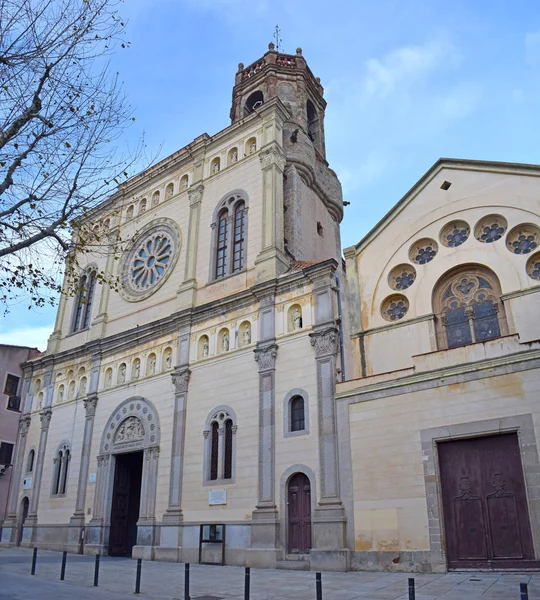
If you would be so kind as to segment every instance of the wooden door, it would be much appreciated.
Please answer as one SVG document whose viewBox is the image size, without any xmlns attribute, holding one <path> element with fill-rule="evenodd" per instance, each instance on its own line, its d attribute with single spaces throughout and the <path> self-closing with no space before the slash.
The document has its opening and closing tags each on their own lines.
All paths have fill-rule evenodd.
<svg viewBox="0 0 540 600">
<path fill-rule="evenodd" d="M 131 556 L 132 549 L 136 542 L 137 526 L 139 511 L 142 465 L 142 453 L 131 453 L 124 455 L 116 455 L 116 462 L 111 513 L 111 524 L 109 540 L 109 554 L 116 556 Z"/>
<path fill-rule="evenodd" d="M 518 568 L 533 565 L 534 555 L 526 495 L 517 434 L 513 433 L 440 443 L 438 447 L 440 468 L 446 544 L 449 569 L 469 568 Z"/>
<path fill-rule="evenodd" d="M 19 514 L 18 526 L 17 531 L 17 546 L 21 545 L 23 534 L 23 527 L 26 520 L 28 516 L 29 508 L 29 501 L 28 497 L 24 497 L 21 503 Z"/>
<path fill-rule="evenodd" d="M 308 477 L 302 473 L 297 473 L 290 478 L 288 489 L 288 521 L 289 525 L 288 530 L 288 551 L 291 553 L 301 553 L 309 551 L 311 547 L 311 498 L 310 483 Z"/>
</svg>

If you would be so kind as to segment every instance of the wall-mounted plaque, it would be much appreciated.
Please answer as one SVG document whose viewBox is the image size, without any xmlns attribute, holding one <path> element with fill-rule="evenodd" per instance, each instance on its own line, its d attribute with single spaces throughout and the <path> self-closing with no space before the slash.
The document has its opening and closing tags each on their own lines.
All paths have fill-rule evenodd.
<svg viewBox="0 0 540 600">
<path fill-rule="evenodd" d="M 209 490 L 208 501 L 209 505 L 224 505 L 227 503 L 226 496 L 226 490 L 225 489 L 221 490 Z"/>
</svg>

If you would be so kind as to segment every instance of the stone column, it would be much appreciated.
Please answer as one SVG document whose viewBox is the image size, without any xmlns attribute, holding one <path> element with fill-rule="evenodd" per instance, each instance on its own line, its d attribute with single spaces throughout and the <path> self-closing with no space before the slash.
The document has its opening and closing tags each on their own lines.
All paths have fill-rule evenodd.
<svg viewBox="0 0 540 600">
<path fill-rule="evenodd" d="M 40 491 L 44 464 L 47 446 L 47 440 L 52 412 L 52 408 L 46 408 L 40 412 L 41 430 L 33 481 L 32 492 L 29 509 L 29 514 L 24 526 L 22 546 L 29 546 L 35 538 L 35 527 L 37 523 Z"/>
<path fill-rule="evenodd" d="M 156 522 L 155 513 L 158 469 L 159 447 L 151 447 L 144 450 L 140 507 L 139 518 L 137 525 L 137 544 L 133 549 L 133 558 L 140 558 L 146 560 L 153 560 L 155 557 L 156 533 Z"/>
<path fill-rule="evenodd" d="M 84 405 L 86 414 L 84 431 L 81 450 L 81 458 L 77 491 L 75 511 L 70 520 L 70 526 L 68 537 L 69 551 L 77 551 L 81 542 L 81 535 L 85 522 L 85 508 L 88 479 L 89 465 L 91 454 L 91 447 L 96 409 L 98 400 L 97 393 L 92 393 L 84 401 Z"/>
<path fill-rule="evenodd" d="M 262 172 L 263 216 L 262 231 L 262 241 L 261 250 L 255 262 L 257 266 L 257 281 L 272 279 L 283 273 L 289 267 L 289 262 L 284 252 L 283 205 L 283 173 L 286 161 L 282 148 L 278 143 L 272 142 L 260 152 L 260 157 Z"/>
<path fill-rule="evenodd" d="M 8 504 L 8 515 L 3 524 L 0 546 L 7 546 L 16 543 L 17 531 L 17 516 L 19 495 L 22 475 L 25 463 L 25 456 L 27 436 L 32 418 L 28 414 L 22 416 L 19 422 L 19 426 L 17 439 L 15 447 L 15 457 L 12 469 L 11 486 Z"/>
<path fill-rule="evenodd" d="M 184 280 L 177 293 L 178 297 L 179 308 L 185 308 L 193 304 L 195 299 L 197 258 L 199 237 L 200 219 L 200 214 L 204 188 L 203 183 L 198 183 L 188 190 L 188 195 L 190 207 L 188 234 L 188 238 L 186 246 L 186 258 Z"/>
</svg>

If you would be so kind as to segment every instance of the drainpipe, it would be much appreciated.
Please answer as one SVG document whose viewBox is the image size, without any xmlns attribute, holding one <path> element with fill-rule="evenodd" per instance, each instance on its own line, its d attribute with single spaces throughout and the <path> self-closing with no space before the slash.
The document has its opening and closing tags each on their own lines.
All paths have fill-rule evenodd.
<svg viewBox="0 0 540 600">
<path fill-rule="evenodd" d="M 339 275 L 336 273 L 335 277 L 337 288 L 338 314 L 339 324 L 339 335 L 340 351 L 341 373 L 341 382 L 345 381 L 345 364 L 344 357 L 343 334 L 342 312 L 341 293 L 340 282 Z"/>
</svg>

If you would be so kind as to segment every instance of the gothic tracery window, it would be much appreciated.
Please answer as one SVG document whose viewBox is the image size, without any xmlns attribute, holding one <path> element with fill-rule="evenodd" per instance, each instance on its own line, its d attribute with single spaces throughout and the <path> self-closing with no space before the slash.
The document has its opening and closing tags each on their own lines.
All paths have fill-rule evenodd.
<svg viewBox="0 0 540 600">
<path fill-rule="evenodd" d="M 233 272 L 241 270 L 244 264 L 245 220 L 245 202 L 239 202 L 235 208 L 234 236 L 233 257 Z"/>
<path fill-rule="evenodd" d="M 443 279 L 438 285 L 434 295 L 435 311 L 437 317 L 439 344 L 439 348 L 452 348 L 468 344 L 494 339 L 506 333 L 506 323 L 504 317 L 504 308 L 500 299 L 501 293 L 498 281 L 495 275 L 489 269 L 472 267 L 467 269 L 459 269 Z"/>
<path fill-rule="evenodd" d="M 226 273 L 227 248 L 228 226 L 228 212 L 225 208 L 220 215 L 218 222 L 218 237 L 217 248 L 216 271 L 216 278 L 222 278 Z"/>
<path fill-rule="evenodd" d="M 214 411 L 207 423 L 207 428 L 205 431 L 205 437 L 207 464 L 205 478 L 208 483 L 220 480 L 230 480 L 234 479 L 235 466 L 234 461 L 234 449 L 236 429 L 232 412 L 225 406 Z"/>
<path fill-rule="evenodd" d="M 54 460 L 52 495 L 62 495 L 66 494 L 69 465 L 71 458 L 71 454 L 69 444 L 63 442 L 57 451 Z"/>
</svg>

